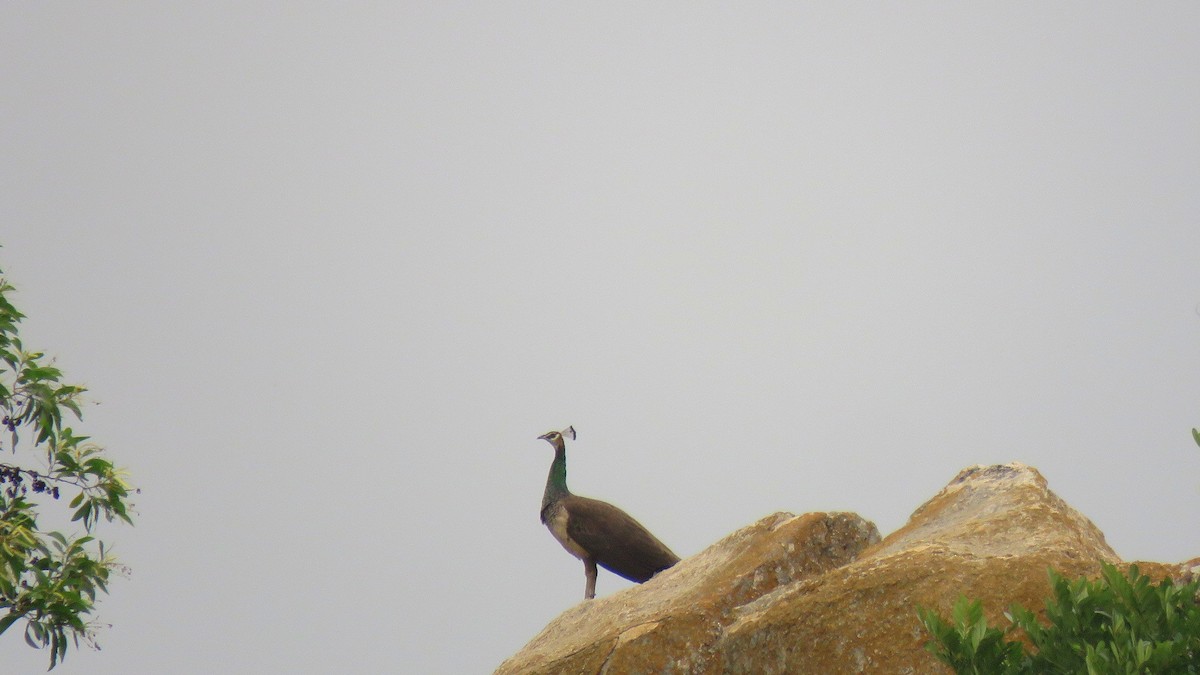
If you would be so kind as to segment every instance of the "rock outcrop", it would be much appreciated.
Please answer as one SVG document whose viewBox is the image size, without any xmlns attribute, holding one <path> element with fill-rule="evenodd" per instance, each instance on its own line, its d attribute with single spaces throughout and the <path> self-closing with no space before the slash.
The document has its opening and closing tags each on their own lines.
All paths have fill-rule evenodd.
<svg viewBox="0 0 1200 675">
<path fill-rule="evenodd" d="M 1120 563 L 1098 528 L 1049 490 L 1043 477 L 1029 466 L 1014 464 L 966 469 L 912 515 L 908 524 L 881 541 L 874 525 L 856 515 L 843 513 L 775 514 L 738 531 L 642 585 L 567 609 L 496 673 L 815 673 L 949 673 L 922 649 L 926 636 L 915 614 L 915 606 L 935 607 L 947 614 L 958 594 L 981 599 L 992 621 L 999 624 L 1002 611 L 1015 601 L 1037 611 L 1050 590 L 1046 572 L 1050 566 L 1069 576 L 1099 573 L 1100 562 Z M 1151 575 L 1186 574 L 1183 566 L 1157 565 Z"/>
<path fill-rule="evenodd" d="M 876 526 L 852 514 L 816 513 L 799 516 L 779 512 L 739 530 L 700 553 L 659 574 L 646 583 L 595 600 L 581 602 L 555 619 L 519 653 L 502 664 L 496 673 L 679 673 L 720 672 L 714 649 L 726 626 L 733 621 L 735 610 L 780 587 L 833 570 L 855 559 L 864 549 L 880 540 Z"/>
</svg>

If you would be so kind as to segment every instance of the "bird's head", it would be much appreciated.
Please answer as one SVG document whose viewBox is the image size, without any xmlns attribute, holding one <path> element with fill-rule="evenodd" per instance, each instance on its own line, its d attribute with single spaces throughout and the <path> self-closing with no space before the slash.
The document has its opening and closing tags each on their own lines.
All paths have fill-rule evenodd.
<svg viewBox="0 0 1200 675">
<path fill-rule="evenodd" d="M 538 437 L 540 439 L 545 440 L 556 448 L 561 447 L 565 447 L 565 437 L 573 440 L 577 437 L 573 426 L 570 426 L 561 431 L 550 431 Z"/>
</svg>

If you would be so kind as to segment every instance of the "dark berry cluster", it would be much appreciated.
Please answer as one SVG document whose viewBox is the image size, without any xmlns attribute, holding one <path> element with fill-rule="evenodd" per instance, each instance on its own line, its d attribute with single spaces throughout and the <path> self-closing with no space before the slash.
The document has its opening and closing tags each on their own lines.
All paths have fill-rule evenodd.
<svg viewBox="0 0 1200 675">
<path fill-rule="evenodd" d="M 5 493 L 10 499 L 19 495 L 26 496 L 31 487 L 34 493 L 46 493 L 55 499 L 59 499 L 59 490 L 57 486 L 50 486 L 37 472 L 23 470 L 17 467 L 6 465 L 0 465 L 0 485 L 6 484 Z M 32 481 L 26 484 L 26 473 Z"/>
<path fill-rule="evenodd" d="M 10 432 L 14 432 L 16 428 L 16 424 L 14 420 L 12 420 L 10 416 L 5 416 L 2 422 L 3 426 L 9 430 Z"/>
</svg>

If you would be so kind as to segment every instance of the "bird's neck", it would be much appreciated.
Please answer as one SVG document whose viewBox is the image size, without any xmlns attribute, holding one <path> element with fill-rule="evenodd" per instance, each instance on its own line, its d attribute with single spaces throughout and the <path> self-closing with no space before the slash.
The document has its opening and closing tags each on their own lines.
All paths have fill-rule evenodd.
<svg viewBox="0 0 1200 675">
<path fill-rule="evenodd" d="M 555 448 L 555 456 L 549 472 L 542 503 L 542 510 L 564 497 L 570 495 L 566 480 L 567 469 L 566 464 L 565 447 L 560 445 Z"/>
</svg>

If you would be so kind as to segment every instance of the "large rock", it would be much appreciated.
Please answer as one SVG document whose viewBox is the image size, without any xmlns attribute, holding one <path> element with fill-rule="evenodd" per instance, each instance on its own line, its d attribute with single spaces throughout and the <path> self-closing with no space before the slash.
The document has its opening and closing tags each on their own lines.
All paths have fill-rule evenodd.
<svg viewBox="0 0 1200 675">
<path fill-rule="evenodd" d="M 814 673 L 949 673 L 922 648 L 927 638 L 915 614 L 917 605 L 936 608 L 947 614 L 959 594 L 981 599 L 993 624 L 1003 624 L 1002 613 L 1013 601 L 1040 611 L 1049 592 L 1047 569 L 1052 567 L 1069 576 L 1098 574 L 1101 562 L 1120 563 L 1100 530 L 1052 493 L 1037 470 L 1020 464 L 968 468 L 913 514 L 906 525 L 880 542 L 874 526 L 854 514 L 773 515 L 739 531 L 644 584 L 567 610 L 497 671 L 501 673 Z M 1147 571 L 1154 576 L 1183 575 L 1182 566 L 1159 565 Z"/>
<path fill-rule="evenodd" d="M 659 574 L 645 584 L 576 605 L 555 619 L 520 652 L 502 664 L 496 673 L 684 673 L 713 672 L 720 667 L 712 650 L 725 626 L 733 620 L 733 610 L 784 585 L 840 567 L 855 558 L 866 547 L 880 540 L 876 526 L 853 514 L 816 513 L 799 516 L 778 512 L 734 533 L 696 555 Z"/>
<path fill-rule="evenodd" d="M 964 469 L 941 492 L 914 513 L 907 524 L 852 563 L 816 579 L 795 584 L 779 592 L 768 602 L 745 608 L 738 620 L 726 629 L 718 646 L 725 673 L 950 673 L 921 648 L 927 638 L 914 611 L 917 605 L 937 608 L 947 615 L 959 593 L 982 600 L 992 623 L 1003 625 L 1001 614 L 1013 601 L 1039 611 L 1050 590 L 1046 569 L 1052 567 L 1069 576 L 1098 573 L 1101 561 L 1120 562 L 1097 527 L 1049 490 L 1044 479 L 1035 469 L 1019 464 Z"/>
</svg>

